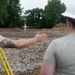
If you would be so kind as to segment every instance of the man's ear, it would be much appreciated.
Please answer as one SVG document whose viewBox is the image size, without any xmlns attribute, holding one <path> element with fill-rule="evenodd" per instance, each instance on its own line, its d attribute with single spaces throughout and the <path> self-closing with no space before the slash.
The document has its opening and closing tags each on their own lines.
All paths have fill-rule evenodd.
<svg viewBox="0 0 75 75">
<path fill-rule="evenodd" d="M 72 27 L 72 24 L 70 19 L 68 17 L 66 21 L 67 23 L 67 27 L 70 28 Z"/>
</svg>

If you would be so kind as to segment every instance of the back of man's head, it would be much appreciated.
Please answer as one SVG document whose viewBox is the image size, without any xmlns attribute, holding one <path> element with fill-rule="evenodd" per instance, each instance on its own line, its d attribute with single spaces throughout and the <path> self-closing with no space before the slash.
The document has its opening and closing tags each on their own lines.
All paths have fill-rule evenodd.
<svg viewBox="0 0 75 75">
<path fill-rule="evenodd" d="M 65 12 L 60 15 L 63 15 L 65 18 L 66 16 L 69 21 L 67 22 L 71 22 L 73 28 L 75 28 L 75 8 L 74 10 L 75 5 L 74 0 L 72 0 L 68 2 L 68 4 L 69 6 L 66 5 L 67 8 L 66 8 Z"/>
<path fill-rule="evenodd" d="M 71 23 L 73 28 L 75 28 L 75 19 L 68 18 Z"/>
</svg>

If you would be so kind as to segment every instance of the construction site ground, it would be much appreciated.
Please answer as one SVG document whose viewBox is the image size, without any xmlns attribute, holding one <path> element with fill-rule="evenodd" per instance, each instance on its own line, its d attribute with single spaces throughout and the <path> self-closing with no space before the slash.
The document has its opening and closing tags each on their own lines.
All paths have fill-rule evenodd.
<svg viewBox="0 0 75 75">
<path fill-rule="evenodd" d="M 39 31 L 42 33 L 46 33 L 48 36 L 49 37 L 45 40 L 41 42 L 38 42 L 33 45 L 31 45 L 25 48 L 17 48 L 19 49 L 15 48 L 3 48 L 4 51 L 6 56 L 7 56 L 7 58 L 11 66 L 12 70 L 13 70 L 15 75 L 39 75 L 40 73 L 40 71 L 41 67 L 44 54 L 48 46 L 51 42 L 53 40 L 57 38 L 59 38 L 68 34 L 66 27 L 57 27 L 56 29 L 56 27 L 52 29 L 28 29 L 27 33 L 24 32 L 23 29 L 18 29 L 20 28 L 14 29 L 15 28 L 9 29 L 0 29 L 0 34 L 7 38 L 16 39 L 27 39 L 35 36 L 35 34 Z M 4 68 L 1 62 L 0 63 L 0 75 L 6 75 Z"/>
</svg>

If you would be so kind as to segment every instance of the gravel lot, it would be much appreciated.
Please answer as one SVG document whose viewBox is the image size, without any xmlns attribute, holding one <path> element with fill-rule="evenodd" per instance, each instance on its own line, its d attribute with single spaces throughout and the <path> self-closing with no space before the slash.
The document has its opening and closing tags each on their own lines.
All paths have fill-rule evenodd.
<svg viewBox="0 0 75 75">
<path fill-rule="evenodd" d="M 5 48 L 3 49 L 11 66 L 12 70 L 13 70 L 15 75 L 38 75 L 40 72 L 40 67 L 42 64 L 43 57 L 47 47 L 53 39 L 55 39 L 62 36 L 66 35 L 68 33 L 55 32 L 57 31 L 53 32 L 45 32 L 47 33 L 49 37 L 45 40 L 41 42 L 35 43 L 35 44 L 28 47 L 19 49 L 13 48 L 14 49 L 9 48 Z M 12 34 L 4 32 L 1 33 L 0 31 L 0 35 L 1 34 L 6 37 L 8 38 L 17 39 L 26 38 L 26 39 L 34 36 L 36 34 L 34 33 L 26 33 L 28 34 L 20 33 L 14 33 Z M 0 75 L 6 75 L 5 72 L 5 71 L 2 64 L 0 62 L 0 70 L 1 74 Z"/>
</svg>

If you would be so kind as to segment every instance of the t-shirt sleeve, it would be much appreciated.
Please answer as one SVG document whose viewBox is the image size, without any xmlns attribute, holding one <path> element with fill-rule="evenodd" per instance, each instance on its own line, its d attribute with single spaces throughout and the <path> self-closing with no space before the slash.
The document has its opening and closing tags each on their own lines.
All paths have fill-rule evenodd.
<svg viewBox="0 0 75 75">
<path fill-rule="evenodd" d="M 48 47 L 46 51 L 44 56 L 44 60 L 48 61 L 50 63 L 55 64 L 55 52 L 57 48 L 56 49 L 56 44 L 53 40 Z"/>
<path fill-rule="evenodd" d="M 5 39 L 7 39 L 1 35 L 0 36 L 0 42 L 4 40 Z"/>
</svg>

